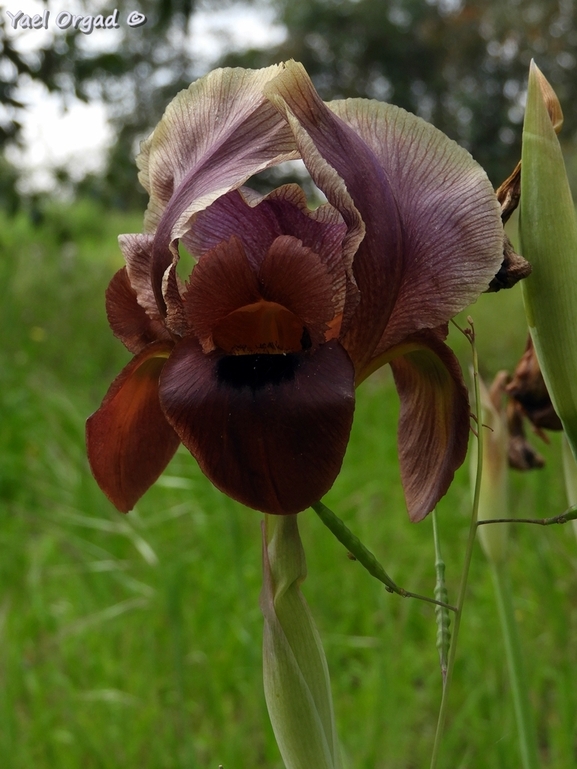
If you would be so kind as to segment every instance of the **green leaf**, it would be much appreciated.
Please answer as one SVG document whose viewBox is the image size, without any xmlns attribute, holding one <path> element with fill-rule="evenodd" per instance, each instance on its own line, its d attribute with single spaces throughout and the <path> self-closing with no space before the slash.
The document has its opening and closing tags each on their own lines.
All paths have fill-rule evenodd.
<svg viewBox="0 0 577 769">
<path fill-rule="evenodd" d="M 552 89 L 533 62 L 529 77 L 529 85 L 523 135 L 520 222 L 520 235 L 523 255 L 532 265 L 532 273 L 522 284 L 526 312 L 531 334 L 545 381 L 554 406 L 561 420 L 574 454 L 577 455 L 577 220 L 561 150 L 550 116 Z"/>
<path fill-rule="evenodd" d="M 271 721 L 279 749 L 287 769 L 341 769 L 335 726 L 327 663 L 319 636 L 308 606 L 299 588 L 306 575 L 306 565 L 297 525 L 297 515 L 291 516 L 267 516 L 265 539 L 263 550 L 264 582 L 261 603 L 264 619 L 263 659 L 265 696 Z"/>
</svg>

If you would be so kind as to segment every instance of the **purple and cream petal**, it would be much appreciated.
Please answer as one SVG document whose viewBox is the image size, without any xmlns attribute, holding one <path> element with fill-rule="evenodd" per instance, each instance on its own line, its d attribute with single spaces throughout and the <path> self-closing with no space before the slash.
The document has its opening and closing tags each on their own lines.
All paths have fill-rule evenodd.
<svg viewBox="0 0 577 769">
<path fill-rule="evenodd" d="M 344 342 L 356 365 L 362 368 L 370 357 L 383 332 L 394 306 L 402 275 L 402 231 L 393 193 L 385 170 L 363 139 L 337 116 L 322 102 L 302 65 L 290 61 L 282 73 L 267 85 L 265 92 L 290 123 L 302 158 L 313 179 L 326 195 L 329 202 L 339 210 L 348 227 L 352 248 L 347 255 L 354 258 L 353 274 L 360 293 L 360 299 Z"/>
<path fill-rule="evenodd" d="M 130 362 L 112 384 L 99 409 L 87 420 L 86 433 L 88 456 L 92 472 L 99 486 L 114 505 L 122 512 L 128 512 L 161 474 L 174 454 L 180 442 L 178 437 L 167 421 L 160 407 L 158 392 L 158 382 L 160 374 L 172 349 L 171 345 L 159 342 L 149 346 Z"/>
<path fill-rule="evenodd" d="M 164 369 L 160 384 L 160 398 L 165 414 L 184 444 L 196 458 L 202 470 L 218 489 L 249 507 L 273 514 L 290 514 L 302 511 L 323 496 L 332 485 L 339 472 L 348 442 L 354 408 L 354 368 L 346 352 L 336 341 L 325 344 L 312 355 L 223 356 L 217 353 L 205 354 L 193 339 L 180 342 Z"/>
<path fill-rule="evenodd" d="M 187 335 L 190 331 L 188 320 L 183 298 L 185 288 L 177 272 L 177 265 L 175 261 L 166 271 L 163 280 L 162 291 L 166 306 L 166 316 L 164 320 L 165 324 L 175 336 L 180 337 Z"/>
<path fill-rule="evenodd" d="M 486 289 L 503 261 L 503 233 L 498 202 L 485 172 L 466 151 L 429 123 L 393 105 L 361 99 L 330 102 L 329 108 L 363 139 L 386 172 L 394 197 L 403 234 L 402 277 L 394 308 L 376 352 L 385 350 L 421 328 L 433 328 L 446 321 L 473 301 Z"/>
<path fill-rule="evenodd" d="M 410 519 L 415 522 L 423 519 L 436 505 L 449 488 L 456 470 L 464 461 L 467 450 L 470 425 L 470 415 L 467 391 L 458 362 L 451 350 L 442 342 L 436 332 L 432 330 L 419 333 L 388 352 L 401 405 L 398 433 L 398 443 L 401 477 Z"/>
<path fill-rule="evenodd" d="M 113 277 L 106 291 L 106 310 L 109 323 L 114 334 L 133 354 L 137 354 L 150 343 L 163 340 L 170 342 L 172 337 L 163 324 L 158 318 L 150 317 L 138 301 L 137 294 L 130 282 L 126 268 L 122 268 Z"/>
<path fill-rule="evenodd" d="M 271 166 L 298 156 L 292 135 L 286 123 L 263 95 L 263 87 L 282 70 L 281 64 L 259 70 L 219 69 L 198 80 L 175 97 L 151 136 L 143 144 L 139 158 L 140 180 L 151 197 L 145 217 L 145 231 L 155 233 L 152 281 L 159 308 L 164 309 L 160 288 L 162 277 L 173 258 L 174 242 L 189 229 L 191 217 L 227 192 L 240 186 L 251 176 Z"/>
<path fill-rule="evenodd" d="M 123 234 L 117 238 L 126 263 L 127 274 L 131 285 L 136 293 L 138 302 L 151 318 L 155 318 L 161 320 L 151 282 L 152 250 L 153 236 L 145 234 Z"/>
</svg>

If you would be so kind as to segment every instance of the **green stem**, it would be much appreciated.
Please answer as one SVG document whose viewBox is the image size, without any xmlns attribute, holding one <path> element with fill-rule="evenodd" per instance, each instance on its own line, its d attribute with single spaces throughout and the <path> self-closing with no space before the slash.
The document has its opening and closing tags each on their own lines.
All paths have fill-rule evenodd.
<svg viewBox="0 0 577 769">
<path fill-rule="evenodd" d="M 447 667 L 447 672 L 443 682 L 443 689 L 430 765 L 430 769 L 436 769 L 448 710 L 448 701 L 456 654 L 457 644 L 462 614 L 477 528 L 478 512 L 483 462 L 483 435 L 481 415 L 481 404 L 478 367 L 478 357 L 476 347 L 474 343 L 474 329 L 472 319 L 468 318 L 471 329 L 464 332 L 471 344 L 473 360 L 473 373 L 476 417 L 479 427 L 477 437 L 478 445 L 476 478 L 470 525 L 460 585 L 454 622 L 452 642 L 450 646 Z"/>
<path fill-rule="evenodd" d="M 450 616 L 448 610 L 441 606 L 437 606 L 435 610 L 437 625 L 437 646 L 443 682 L 444 683 L 446 679 L 451 636 L 450 629 Z M 436 510 L 432 510 L 432 520 L 435 555 L 435 567 L 436 577 L 435 598 L 442 602 L 447 602 L 448 596 L 445 581 L 445 564 L 442 557 L 440 546 L 440 540 L 438 532 Z"/>
<path fill-rule="evenodd" d="M 517 627 L 512 600 L 510 581 L 508 571 L 505 563 L 491 563 L 491 569 L 494 582 L 499 613 L 505 645 L 506 656 L 517 724 L 519 744 L 523 769 L 539 769 L 539 760 L 535 730 L 530 707 L 528 691 Z"/>
<path fill-rule="evenodd" d="M 478 525 L 502 523 L 515 523 L 532 524 L 544 526 L 559 524 L 563 524 L 577 519 L 577 506 L 572 506 L 563 513 L 552 517 L 536 519 L 528 518 L 509 518 L 487 519 L 478 521 Z"/>
<path fill-rule="evenodd" d="M 456 612 L 456 607 L 440 601 L 408 591 L 400 587 L 391 579 L 377 559 L 351 531 L 339 517 L 320 501 L 311 505 L 321 520 L 362 566 L 373 576 L 384 584 L 388 592 L 395 593 L 403 597 L 415 598 Z"/>
</svg>

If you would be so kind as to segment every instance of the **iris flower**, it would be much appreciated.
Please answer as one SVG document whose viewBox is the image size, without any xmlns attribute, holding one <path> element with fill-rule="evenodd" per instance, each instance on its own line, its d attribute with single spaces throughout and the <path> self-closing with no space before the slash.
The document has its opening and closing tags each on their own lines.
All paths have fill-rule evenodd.
<svg viewBox="0 0 577 769">
<path fill-rule="evenodd" d="M 301 64 L 290 62 L 260 70 L 226 69 L 213 71 L 176 96 L 139 155 L 140 180 L 150 195 L 143 234 L 123 235 L 119 240 L 127 264 L 113 278 L 106 294 L 110 328 L 134 355 L 87 424 L 88 453 L 94 476 L 116 508 L 127 512 L 160 475 L 182 441 L 216 488 L 252 508 L 274 514 L 294 514 L 320 499 L 333 484 L 341 468 L 353 420 L 356 386 L 385 362 L 391 365 L 401 404 L 398 440 L 402 482 L 411 520 L 422 520 L 446 491 L 466 452 L 469 428 L 468 399 L 458 362 L 444 342 L 448 320 L 486 289 L 504 259 L 499 205 L 486 175 L 468 153 L 426 122 L 394 106 L 360 98 L 323 103 Z M 300 158 L 328 201 L 312 211 L 298 185 L 288 184 L 262 197 L 244 185 L 252 175 L 287 160 Z M 195 264 L 186 283 L 177 274 L 179 244 L 195 257 Z"/>
</svg>

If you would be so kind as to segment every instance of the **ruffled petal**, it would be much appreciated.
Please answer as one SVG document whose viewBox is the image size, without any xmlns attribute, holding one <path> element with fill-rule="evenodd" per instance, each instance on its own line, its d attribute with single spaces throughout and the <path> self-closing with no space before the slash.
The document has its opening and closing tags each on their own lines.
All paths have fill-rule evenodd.
<svg viewBox="0 0 577 769">
<path fill-rule="evenodd" d="M 191 216 L 230 190 L 239 187 L 252 175 L 270 166 L 297 156 L 294 140 L 285 122 L 263 95 L 263 86 L 281 70 L 280 64 L 260 70 L 219 69 L 198 80 L 175 97 L 149 139 L 144 142 L 138 161 L 141 182 L 151 197 L 145 218 L 145 230 L 155 233 L 152 283 L 159 307 L 163 308 L 161 289 L 162 276 L 174 257 L 170 246 L 188 230 Z"/>
<path fill-rule="evenodd" d="M 485 290 L 500 268 L 503 258 L 503 232 L 498 201 L 485 172 L 466 151 L 429 123 L 393 105 L 361 99 L 330 102 L 329 108 L 351 127 L 370 148 L 386 173 L 395 201 L 403 235 L 401 282 L 393 310 L 377 352 L 398 343 L 409 334 L 422 328 L 433 328 L 443 323 L 472 302 Z"/>
<path fill-rule="evenodd" d="M 415 522 L 421 520 L 432 510 L 451 484 L 455 471 L 463 462 L 467 452 L 470 413 L 467 391 L 457 359 L 434 330 L 417 334 L 389 351 L 390 361 L 401 403 L 398 437 L 399 457 L 402 481 L 410 519 Z"/>
<path fill-rule="evenodd" d="M 184 297 L 184 303 L 190 325 L 195 335 L 201 342 L 205 352 L 215 349 L 213 334 L 215 324 L 228 315 L 243 306 L 258 302 L 261 298 L 257 277 L 246 256 L 242 243 L 235 235 L 230 240 L 219 243 L 212 251 L 205 255 L 193 269 Z"/>
<path fill-rule="evenodd" d="M 301 241 L 289 236 L 280 236 L 272 244 L 261 266 L 258 277 L 263 297 L 284 306 L 301 320 L 313 345 L 317 346 L 325 341 L 325 336 L 330 322 L 335 316 L 332 287 L 328 271 L 318 255 L 303 245 Z"/>
<path fill-rule="evenodd" d="M 310 355 L 255 355 L 223 356 L 217 353 L 205 354 L 194 340 L 185 340 L 178 344 L 163 372 L 160 384 L 160 398 L 165 414 L 185 445 L 197 459 L 201 468 L 217 488 L 251 508 L 274 514 L 289 514 L 301 511 L 323 496 L 332 485 L 339 472 L 348 441 L 354 410 L 354 370 L 348 355 L 337 341 L 329 342 Z"/>
<path fill-rule="evenodd" d="M 112 384 L 99 409 L 87 420 L 86 433 L 88 456 L 92 472 L 100 487 L 113 504 L 122 512 L 128 512 L 145 492 L 158 478 L 174 454 L 180 442 L 178 437 L 167 421 L 160 407 L 158 392 L 158 379 L 171 351 L 171 345 L 159 342 L 149 346 L 130 362 Z"/>
<path fill-rule="evenodd" d="M 235 236 L 219 244 L 201 258 L 193 270 L 184 298 L 189 323 L 206 353 L 218 347 L 227 352 L 255 352 L 262 351 L 297 352 L 325 342 L 330 322 L 335 318 L 331 280 L 327 269 L 318 256 L 294 237 L 283 235 L 273 241 L 256 274 L 246 255 L 242 242 Z"/>
<path fill-rule="evenodd" d="M 126 234 L 118 236 L 119 244 L 126 262 L 126 270 L 132 287 L 136 293 L 138 302 L 145 310 L 148 316 L 164 324 L 177 335 L 182 336 L 187 330 L 184 320 L 181 293 L 182 286 L 176 271 L 176 260 L 165 273 L 162 284 L 162 292 L 166 307 L 166 319 L 160 314 L 151 281 L 153 236 L 148 234 Z"/>
<path fill-rule="evenodd" d="M 137 296 L 138 302 L 146 311 L 149 317 L 160 318 L 151 283 L 152 248 L 153 236 L 145 234 L 126 234 L 118 236 L 118 242 L 126 263 L 127 274 L 131 285 Z"/>
<path fill-rule="evenodd" d="M 253 268 L 257 271 L 273 240 L 283 233 L 274 212 L 267 205 L 254 205 L 245 198 L 245 188 L 238 190 L 234 190 L 215 201 L 211 206 L 195 215 L 190 230 L 182 237 L 182 242 L 194 257 L 198 260 L 221 243 L 235 236 L 242 242 L 248 259 Z"/>
<path fill-rule="evenodd" d="M 300 239 L 304 245 L 319 255 L 331 274 L 336 273 L 334 281 L 344 281 L 344 270 L 342 262 L 342 242 L 347 229 L 338 211 L 327 203 L 310 211 L 305 194 L 298 185 L 290 184 L 277 188 L 265 196 L 258 196 L 247 187 L 232 191 L 195 216 L 190 230 L 182 239 L 184 244 L 196 258 L 201 258 L 203 254 L 215 247 L 218 243 L 235 235 L 242 241 L 252 265 L 258 267 L 274 239 L 281 235 L 292 235 Z"/>
<path fill-rule="evenodd" d="M 120 339 L 130 352 L 137 354 L 150 343 L 161 340 L 170 341 L 172 337 L 158 317 L 150 317 L 138 300 L 137 293 L 133 288 L 127 274 L 126 268 L 122 268 L 115 274 L 106 291 L 106 308 L 109 324 L 115 336 Z"/>
<path fill-rule="evenodd" d="M 402 232 L 395 201 L 387 175 L 374 153 L 357 133 L 336 116 L 320 99 L 302 65 L 290 61 L 283 72 L 266 86 L 265 93 L 287 119 L 293 130 L 301 156 L 314 181 L 323 191 L 332 205 L 339 210 L 349 229 L 344 253 L 350 258 L 354 257 L 353 273 L 360 293 L 358 304 L 344 343 L 356 365 L 362 367 L 370 357 L 383 332 L 395 302 L 402 275 Z"/>
<path fill-rule="evenodd" d="M 339 213 L 329 204 L 321 206 L 313 211 L 309 210 L 304 192 L 296 184 L 281 186 L 262 198 L 246 188 L 228 193 L 205 210 L 196 215 L 190 231 L 183 238 L 183 243 L 198 260 L 221 242 L 235 236 L 241 240 L 250 263 L 257 272 L 273 242 L 281 235 L 292 235 L 318 256 L 325 267 L 331 283 L 332 301 L 336 315 L 343 312 L 346 293 L 346 270 L 343 258 L 343 239 L 347 230 Z"/>
</svg>

